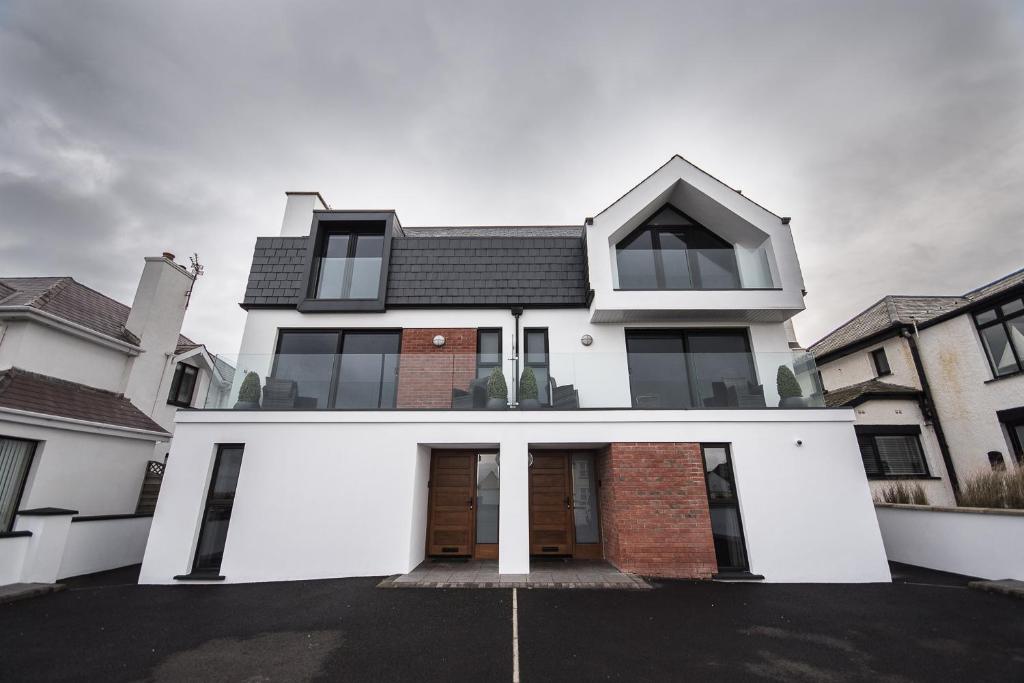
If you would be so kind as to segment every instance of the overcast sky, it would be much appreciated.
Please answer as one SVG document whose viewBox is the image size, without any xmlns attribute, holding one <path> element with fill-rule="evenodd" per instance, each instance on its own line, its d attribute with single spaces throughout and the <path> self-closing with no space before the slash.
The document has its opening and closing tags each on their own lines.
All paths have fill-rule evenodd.
<svg viewBox="0 0 1024 683">
<path fill-rule="evenodd" d="M 583 223 L 677 152 L 792 222 L 807 287 L 807 310 L 795 319 L 802 343 L 809 344 L 886 293 L 959 294 L 1024 266 L 1024 3 L 1020 2 L 716 2 L 446 3 L 208 2 L 0 2 L 0 274 L 70 276 L 130 304 L 145 255 L 198 252 L 205 267 L 183 330 L 216 352 L 236 352 L 245 315 L 239 308 L 255 237 L 279 232 L 286 190 L 319 190 L 334 208 L 395 208 L 404 225 Z"/>
</svg>

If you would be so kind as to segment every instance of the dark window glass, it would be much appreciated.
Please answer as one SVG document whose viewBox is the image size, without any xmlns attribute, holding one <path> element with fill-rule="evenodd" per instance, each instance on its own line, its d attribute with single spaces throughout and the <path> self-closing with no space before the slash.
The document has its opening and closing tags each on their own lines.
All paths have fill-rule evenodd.
<svg viewBox="0 0 1024 683">
<path fill-rule="evenodd" d="M 729 449 L 727 445 L 702 445 L 702 450 L 713 538 L 719 571 L 747 571 L 748 565 L 736 487 Z"/>
<path fill-rule="evenodd" d="M 536 379 L 538 390 L 538 400 L 545 405 L 549 403 L 550 390 L 549 383 L 549 366 L 547 329 L 524 329 L 525 343 L 525 366 L 532 369 Z"/>
<path fill-rule="evenodd" d="M 930 475 L 924 458 L 918 435 L 911 434 L 875 432 L 870 433 L 858 433 L 858 442 L 866 473 L 869 478 L 910 477 L 916 476 L 925 477 Z"/>
<path fill-rule="evenodd" d="M 501 366 L 502 361 L 501 329 L 479 329 L 477 340 L 477 378 L 489 378 L 493 368 Z"/>
<path fill-rule="evenodd" d="M 974 318 L 993 373 L 998 377 L 1024 371 L 1024 300 L 1017 298 L 990 309 L 975 314 Z"/>
<path fill-rule="evenodd" d="M 394 408 L 395 402 L 400 345 L 400 332 L 344 332 L 334 407 L 345 409 L 363 409 Z"/>
<path fill-rule="evenodd" d="M 172 382 L 171 389 L 168 398 L 168 403 L 176 406 L 187 407 L 191 405 L 198 374 L 198 369 L 194 366 L 184 363 L 178 363 L 176 367 Z"/>
<path fill-rule="evenodd" d="M 292 381 L 297 384 L 296 408 L 325 409 L 330 407 L 331 394 L 340 342 L 340 331 L 281 331 L 273 375 L 275 379 Z"/>
<path fill-rule="evenodd" d="M 661 330 L 626 332 L 627 351 L 633 406 L 637 408 L 665 408 L 764 407 L 763 392 L 758 382 L 746 332 L 741 330 Z"/>
<path fill-rule="evenodd" d="M 243 447 L 239 445 L 222 445 L 218 449 L 214 465 L 201 527 L 194 564 L 193 571 L 215 573 L 220 571 L 243 453 Z"/>
<path fill-rule="evenodd" d="M 891 374 L 891 370 L 887 360 L 886 353 L 882 347 L 871 352 L 871 356 L 877 376 L 883 376 Z"/>
<path fill-rule="evenodd" d="M 315 297 L 322 299 L 376 299 L 379 293 L 384 239 L 382 227 L 378 229 L 365 228 L 340 230 L 332 229 L 324 233 L 318 255 Z"/>
<path fill-rule="evenodd" d="M 6 532 L 11 530 L 31 465 L 37 442 L 5 437 L 0 437 L 0 532 Z"/>
<path fill-rule="evenodd" d="M 741 287 L 734 247 L 706 228 L 686 217 L 672 207 L 666 207 L 616 246 L 618 289 L 666 289 L 675 290 L 698 289 L 735 289 Z"/>
<path fill-rule="evenodd" d="M 500 485 L 498 459 L 497 454 L 477 454 L 476 507 L 476 543 L 485 544 L 498 544 L 499 504 Z"/>
<path fill-rule="evenodd" d="M 574 530 L 575 528 L 575 543 L 580 544 L 599 543 L 600 537 L 598 510 L 598 496 L 593 456 L 591 453 L 573 453 L 571 463 L 572 471 Z"/>
</svg>

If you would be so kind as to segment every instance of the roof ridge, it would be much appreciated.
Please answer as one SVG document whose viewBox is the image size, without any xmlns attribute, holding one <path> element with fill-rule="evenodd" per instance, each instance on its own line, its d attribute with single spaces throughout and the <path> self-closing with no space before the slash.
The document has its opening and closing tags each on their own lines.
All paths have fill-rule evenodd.
<svg viewBox="0 0 1024 683">
<path fill-rule="evenodd" d="M 1017 269 L 1019 270 L 1014 271 L 971 290 L 961 295 L 964 298 L 970 299 L 970 295 L 974 294 L 995 284 L 1020 274 L 1024 272 L 1024 268 Z"/>
<path fill-rule="evenodd" d="M 45 304 L 62 291 L 67 288 L 69 282 L 74 282 L 70 276 L 57 276 L 59 279 L 34 298 L 29 301 L 27 305 L 37 308 L 42 309 Z"/>
<path fill-rule="evenodd" d="M 825 340 L 877 306 L 885 301 L 886 297 L 882 297 L 846 320 L 821 337 L 815 342 L 811 343 L 808 348 L 811 349 Z"/>
<path fill-rule="evenodd" d="M 81 383 L 23 369 L 23 368 L 13 366 L 6 371 L 8 379 L 12 379 L 17 375 L 23 375 L 33 377 L 56 384 L 72 387 L 78 389 L 85 389 L 123 400 L 128 400 L 123 393 L 108 390 Z"/>
</svg>

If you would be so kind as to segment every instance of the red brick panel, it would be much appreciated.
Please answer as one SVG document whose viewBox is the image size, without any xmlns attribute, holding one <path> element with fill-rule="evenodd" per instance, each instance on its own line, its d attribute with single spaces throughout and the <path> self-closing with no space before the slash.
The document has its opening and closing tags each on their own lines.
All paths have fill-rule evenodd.
<svg viewBox="0 0 1024 683">
<path fill-rule="evenodd" d="M 403 328 L 396 407 L 401 408 L 446 409 L 451 407 L 453 388 L 466 389 L 476 374 L 477 337 L 475 328 Z M 447 340 L 444 346 L 438 347 L 433 344 L 433 338 L 439 334 Z"/>
<path fill-rule="evenodd" d="M 604 552 L 606 559 L 620 570 L 650 576 L 709 579 L 717 570 L 700 446 L 696 443 L 612 443 L 598 457 L 598 475 L 601 481 L 600 496 Z"/>
</svg>

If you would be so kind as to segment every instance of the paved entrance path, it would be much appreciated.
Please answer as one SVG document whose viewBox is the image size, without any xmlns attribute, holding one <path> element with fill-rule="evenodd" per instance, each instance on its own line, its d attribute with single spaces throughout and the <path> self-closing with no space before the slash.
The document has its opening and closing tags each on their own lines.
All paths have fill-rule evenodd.
<svg viewBox="0 0 1024 683">
<path fill-rule="evenodd" d="M 602 561 L 542 559 L 530 561 L 530 574 L 498 574 L 498 561 L 443 561 L 427 560 L 408 574 L 392 577 L 381 582 L 380 587 L 396 588 L 511 588 L 598 589 L 649 589 L 650 585 L 640 577 L 621 572 L 606 562 Z"/>
<path fill-rule="evenodd" d="M 893 585 L 763 585 L 663 582 L 645 591 L 518 590 L 518 646 L 521 681 L 611 680 L 970 681 L 1024 681 L 1024 612 L 1020 599 L 968 589 L 960 579 L 923 572 L 901 573 Z M 76 581 L 64 592 L 0 606 L 0 680 L 181 681 L 407 680 L 512 681 L 512 590 L 377 590 L 378 578 L 250 585 L 144 587 Z"/>
</svg>

